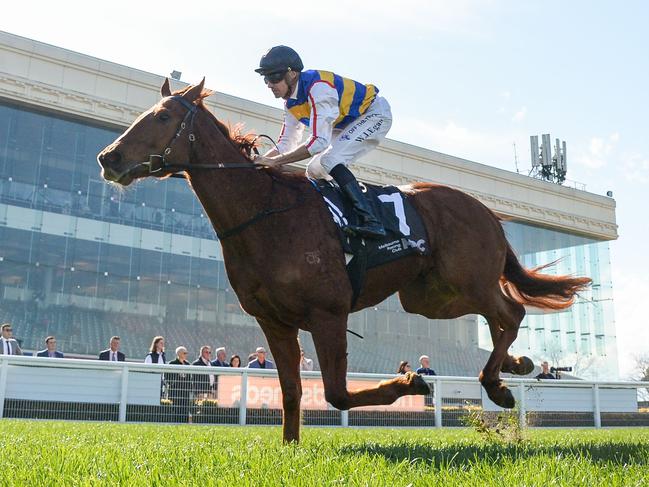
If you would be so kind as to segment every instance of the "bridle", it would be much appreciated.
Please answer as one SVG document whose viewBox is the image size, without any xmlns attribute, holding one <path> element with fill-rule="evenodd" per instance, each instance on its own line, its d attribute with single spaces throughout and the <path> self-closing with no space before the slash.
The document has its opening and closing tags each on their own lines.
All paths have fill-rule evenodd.
<svg viewBox="0 0 649 487">
<path fill-rule="evenodd" d="M 119 175 L 118 180 L 130 173 L 142 167 L 148 168 L 149 175 L 156 176 L 167 176 L 186 179 L 184 175 L 177 173 L 193 170 L 240 169 L 260 169 L 253 162 L 239 163 L 189 164 L 193 153 L 193 145 L 196 139 L 193 129 L 194 120 L 198 109 L 197 105 L 188 101 L 180 95 L 174 95 L 169 98 L 177 101 L 188 110 L 178 127 L 174 135 L 166 146 L 162 154 L 153 154 L 149 155 L 148 161 L 141 162 Z M 270 208 L 275 188 L 275 183 L 282 184 L 275 176 L 271 175 L 271 186 L 266 204 L 266 208 L 244 222 L 223 232 L 216 232 L 218 238 L 222 241 L 241 232 L 248 227 L 271 215 L 291 210 L 303 204 L 303 194 L 299 193 L 294 204 L 278 208 Z M 185 130 L 188 129 L 189 150 L 187 163 L 169 163 L 165 158 L 171 154 L 173 146 Z M 260 133 L 252 142 L 252 149 L 255 153 L 260 154 L 254 146 L 256 139 L 263 137 L 269 139 L 277 149 L 277 145 L 272 138 Z M 295 188 L 288 186 L 291 190 Z"/>
<path fill-rule="evenodd" d="M 187 111 L 183 119 L 180 123 L 175 133 L 161 154 L 150 154 L 147 161 L 140 162 L 119 175 L 118 180 L 131 173 L 143 167 L 148 168 L 148 175 L 153 176 L 167 176 L 185 179 L 184 175 L 177 173 L 193 170 L 236 169 L 258 169 L 252 162 L 238 163 L 190 164 L 189 159 L 187 163 L 169 163 L 166 159 L 171 154 L 173 146 L 187 128 L 188 130 L 189 152 L 188 159 L 192 158 L 193 148 L 196 137 L 193 131 L 194 120 L 198 109 L 197 105 L 188 101 L 182 95 L 174 95 L 168 98 L 179 102 Z M 267 138 L 277 147 L 273 139 L 266 135 L 262 134 L 256 136 L 252 143 L 254 153 L 259 154 L 254 144 L 258 138 Z"/>
</svg>

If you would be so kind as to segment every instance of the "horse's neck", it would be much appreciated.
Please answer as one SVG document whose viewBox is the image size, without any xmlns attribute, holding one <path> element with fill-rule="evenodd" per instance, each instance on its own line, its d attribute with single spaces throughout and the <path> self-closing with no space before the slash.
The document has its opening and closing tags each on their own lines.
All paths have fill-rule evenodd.
<svg viewBox="0 0 649 487">
<path fill-rule="evenodd" d="M 270 188 L 270 178 L 260 170 L 239 169 L 211 169 L 190 171 L 189 178 L 191 185 L 217 232 L 223 232 L 248 220 L 265 206 Z M 194 158 L 201 163 L 207 164 L 222 163 L 226 164 L 247 162 L 246 158 L 224 135 L 211 121 L 206 120 L 197 128 Z"/>
</svg>

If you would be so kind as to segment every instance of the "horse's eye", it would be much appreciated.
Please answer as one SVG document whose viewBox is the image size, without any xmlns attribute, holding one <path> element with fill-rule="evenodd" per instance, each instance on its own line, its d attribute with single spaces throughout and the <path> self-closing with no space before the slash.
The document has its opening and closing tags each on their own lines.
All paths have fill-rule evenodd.
<svg viewBox="0 0 649 487">
<path fill-rule="evenodd" d="M 167 121 L 170 117 L 168 113 L 164 112 L 163 112 L 159 114 L 157 118 L 162 121 Z"/>
</svg>

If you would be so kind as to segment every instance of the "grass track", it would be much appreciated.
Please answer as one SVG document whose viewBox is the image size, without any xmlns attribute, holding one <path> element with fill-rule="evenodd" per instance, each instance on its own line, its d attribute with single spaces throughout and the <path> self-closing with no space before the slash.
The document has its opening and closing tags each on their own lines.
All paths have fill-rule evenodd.
<svg viewBox="0 0 649 487">
<path fill-rule="evenodd" d="M 444 430 L 424 429 L 414 430 L 305 428 L 301 445 L 281 446 L 279 427 L 227 427 L 50 422 L 0 420 L 0 486 L 96 485 L 173 486 L 177 485 L 290 486 L 359 485 L 366 486 L 547 486 L 649 486 L 649 429 L 587 430 L 528 430 L 524 444 L 518 446 L 484 442 L 475 432 L 464 429 Z"/>
</svg>

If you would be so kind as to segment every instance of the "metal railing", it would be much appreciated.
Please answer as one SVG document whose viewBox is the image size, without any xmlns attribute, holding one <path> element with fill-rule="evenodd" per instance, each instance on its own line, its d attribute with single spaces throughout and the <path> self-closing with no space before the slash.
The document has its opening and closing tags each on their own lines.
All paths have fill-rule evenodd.
<svg viewBox="0 0 649 487">
<path fill-rule="evenodd" d="M 61 419 L 127 422 L 155 422 L 221 424 L 282 424 L 282 397 L 276 370 L 143 364 L 139 363 L 9 356 L 0 356 L 0 418 Z M 428 396 L 406 396 L 387 406 L 376 406 L 339 411 L 326 402 L 320 372 L 302 372 L 302 422 L 307 425 L 444 427 L 465 425 L 470 414 L 496 415 L 503 411 L 489 400 L 476 378 L 436 376 L 424 378 L 432 388 Z M 649 409 L 646 402 L 649 382 L 595 382 L 575 380 L 545 380 L 509 378 L 505 380 L 517 399 L 516 415 L 521 426 L 649 426 Z M 349 373 L 347 379 L 350 391 L 370 386 L 396 375 Z"/>
</svg>

